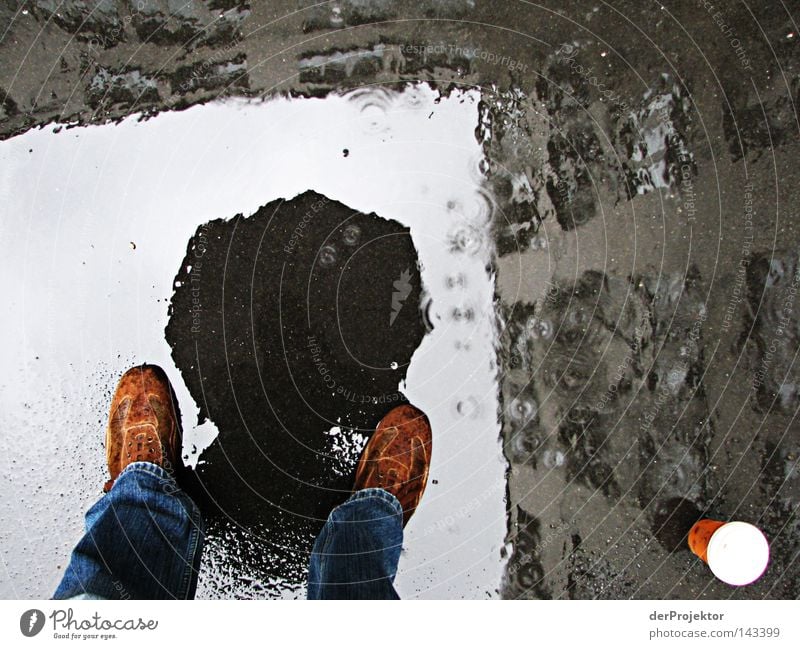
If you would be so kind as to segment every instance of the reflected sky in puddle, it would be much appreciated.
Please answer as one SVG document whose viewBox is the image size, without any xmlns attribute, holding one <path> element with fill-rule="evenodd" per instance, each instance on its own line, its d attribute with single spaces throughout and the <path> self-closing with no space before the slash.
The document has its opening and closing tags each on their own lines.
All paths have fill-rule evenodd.
<svg viewBox="0 0 800 649">
<path fill-rule="evenodd" d="M 474 135 L 478 117 L 478 91 L 456 92 L 445 98 L 422 84 L 398 93 L 376 88 L 320 99 L 279 99 L 266 102 L 229 101 L 109 126 L 31 132 L 1 143 L 3 214 L 0 248 L 5 269 L 1 281 L 10 314 L 0 325 L 4 375 L 0 397 L 0 418 L 4 431 L 2 486 L 8 495 L 0 505 L 2 557 L 7 573 L 0 596 L 48 596 L 80 532 L 84 510 L 97 496 L 105 472 L 102 431 L 111 394 L 118 375 L 133 362 L 149 361 L 167 368 L 182 407 L 186 451 L 194 461 L 217 435 L 212 422 L 196 425 L 198 410 L 174 365 L 164 335 L 173 280 L 189 239 L 201 223 L 242 213 L 248 215 L 275 198 L 292 198 L 309 188 L 365 213 L 373 212 L 409 227 L 420 259 L 425 315 L 432 328 L 412 357 L 402 392 L 430 416 L 434 431 L 433 463 L 424 502 L 408 526 L 397 584 L 401 597 L 496 597 L 503 569 L 501 550 L 505 533 L 505 465 L 499 440 L 492 277 L 487 268 L 490 262 L 490 200 L 481 190 L 481 151 Z M 229 573 L 223 542 L 206 552 L 199 596 L 302 595 L 302 584 L 262 584 L 255 590 L 246 575 Z M 354 464 L 353 440 L 331 430 L 331 452 L 342 451 L 341 471 Z M 320 265 L 339 254 L 334 250 L 320 250 Z"/>
</svg>

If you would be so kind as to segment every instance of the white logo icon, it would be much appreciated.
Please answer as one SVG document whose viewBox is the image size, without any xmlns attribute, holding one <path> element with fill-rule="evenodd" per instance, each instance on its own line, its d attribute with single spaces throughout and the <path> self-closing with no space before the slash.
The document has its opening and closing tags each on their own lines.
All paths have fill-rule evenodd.
<svg viewBox="0 0 800 649">
<path fill-rule="evenodd" d="M 392 310 L 390 316 L 390 326 L 392 326 L 404 303 L 412 289 L 410 269 L 406 268 L 400 275 L 399 279 L 393 282 L 394 290 L 392 296 Z"/>
</svg>

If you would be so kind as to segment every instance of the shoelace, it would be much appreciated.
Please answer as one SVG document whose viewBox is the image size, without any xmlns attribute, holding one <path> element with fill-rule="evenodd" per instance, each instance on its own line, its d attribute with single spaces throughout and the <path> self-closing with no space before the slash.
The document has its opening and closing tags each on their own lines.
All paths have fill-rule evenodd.
<svg viewBox="0 0 800 649">
<path fill-rule="evenodd" d="M 156 460 L 160 462 L 163 456 L 163 451 L 160 439 L 154 426 L 150 425 L 143 425 L 136 428 L 147 426 L 152 431 L 148 433 L 144 432 L 137 433 L 133 438 L 128 440 L 126 453 L 128 462 L 139 461 L 151 461 Z"/>
</svg>

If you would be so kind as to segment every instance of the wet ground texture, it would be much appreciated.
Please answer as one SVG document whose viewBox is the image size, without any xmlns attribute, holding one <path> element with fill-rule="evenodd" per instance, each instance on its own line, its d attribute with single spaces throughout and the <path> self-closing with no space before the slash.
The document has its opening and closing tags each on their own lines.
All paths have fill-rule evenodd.
<svg viewBox="0 0 800 649">
<path fill-rule="evenodd" d="M 173 109 L 225 96 L 323 95 L 360 86 L 426 81 L 441 88 L 478 86 L 483 96 L 476 136 L 485 149 L 484 187 L 493 204 L 503 439 L 508 460 L 508 564 L 501 592 L 509 598 L 796 598 L 800 593 L 798 365 L 800 326 L 798 251 L 800 57 L 797 2 L 748 5 L 732 2 L 490 2 L 483 0 L 292 2 L 103 2 L 92 12 L 84 2 L 35 2 L 0 2 L 0 133 L 4 138 L 52 120 L 85 124 Z M 330 425 L 365 428 L 378 409 L 372 404 L 347 416 L 321 380 L 307 337 L 350 389 L 374 395 L 397 389 L 382 373 L 390 351 L 409 357 L 423 332 L 415 311 L 405 311 L 407 334 L 387 347 L 381 318 L 364 325 L 375 302 L 370 281 L 413 267 L 414 252 L 402 228 L 331 204 L 326 227 L 308 233 L 317 244 L 333 241 L 331 261 L 367 312 L 341 312 L 321 257 L 295 265 L 311 248 L 281 252 L 305 206 L 320 198 L 308 194 L 289 205 L 270 205 L 250 220 L 224 215 L 195 234 L 180 272 L 167 334 L 176 362 L 205 415 L 215 420 L 223 433 L 198 466 L 198 488 L 236 514 L 212 523 L 213 543 L 241 543 L 240 526 L 262 530 L 265 542 L 307 548 L 326 508 L 342 496 L 348 480 L 312 453 L 290 478 L 249 462 L 266 444 L 299 456 L 324 449 Z M 717 581 L 684 546 L 687 527 L 701 515 L 759 524 L 772 544 L 771 565 L 763 578 L 752 586 L 735 590 Z M 200 242 L 208 246 L 201 289 L 218 303 L 192 332 L 190 264 Z M 226 469 L 225 454 L 238 458 L 255 492 L 251 502 L 230 506 L 241 477 Z M 295 516 L 296 538 L 272 536 L 277 515 L 264 502 L 279 503 Z M 371 247 L 351 259 L 343 225 L 351 218 Z M 308 431 L 308 439 L 282 439 L 284 420 Z M 305 482 L 331 490 L 329 501 L 305 496 Z M 280 366 L 280 385 L 261 384 L 262 369 Z M 293 301 L 289 323 L 275 320 L 280 300 Z M 311 409 L 296 396 L 317 391 L 321 406 Z M 300 553 L 278 569 L 293 575 L 302 563 Z M 345 353 L 349 346 L 373 368 L 356 367 Z M 249 288 L 254 269 L 275 282 Z M 292 216 L 278 227 L 269 217 L 275 208 Z M 312 286 L 308 304 L 293 283 Z M 252 579 L 261 580 L 266 570 L 256 562 Z M 254 420 L 267 407 L 275 418 Z"/>
</svg>

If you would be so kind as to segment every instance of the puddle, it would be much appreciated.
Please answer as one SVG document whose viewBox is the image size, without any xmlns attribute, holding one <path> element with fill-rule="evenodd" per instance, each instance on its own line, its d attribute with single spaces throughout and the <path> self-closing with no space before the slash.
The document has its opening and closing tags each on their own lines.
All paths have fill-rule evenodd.
<svg viewBox="0 0 800 649">
<path fill-rule="evenodd" d="M 407 228 L 373 214 L 366 215 L 310 190 L 288 201 L 274 200 L 249 217 L 210 221 L 198 227 L 177 275 L 166 334 L 176 364 L 200 409 L 200 419 L 213 421 L 221 433 L 198 460 L 194 495 L 207 517 L 209 555 L 225 556 L 237 573 L 250 573 L 254 590 L 269 581 L 303 584 L 309 551 L 330 510 L 348 497 L 361 448 L 383 414 L 406 399 L 398 388 L 425 333 L 420 310 L 421 286 L 417 255 Z M 245 595 L 234 585 L 232 594 Z M 242 550 L 231 554 L 232 544 Z"/>
<path fill-rule="evenodd" d="M 356 356 L 350 367 L 365 367 L 382 381 L 376 390 L 342 383 L 346 391 L 380 397 L 398 393 L 428 412 L 434 431 L 434 452 L 425 501 L 408 526 L 397 584 L 401 597 L 496 597 L 504 568 L 501 550 L 505 533 L 505 468 L 499 437 L 493 298 L 488 202 L 479 189 L 482 152 L 475 138 L 479 96 L 475 90 L 442 97 L 426 86 L 413 86 L 398 94 L 376 89 L 320 99 L 281 99 L 265 102 L 230 101 L 99 127 L 33 131 L 0 144 L 4 213 L 0 249 L 6 269 L 2 282 L 11 316 L 0 323 L 4 377 L 0 394 L 0 420 L 4 429 L 4 493 L 15 495 L 1 503 L 2 535 L 2 558 L 9 576 L 0 596 L 48 597 L 80 532 L 84 510 L 97 497 L 105 470 L 102 431 L 117 375 L 134 362 L 154 362 L 166 368 L 181 403 L 187 460 L 204 477 L 221 442 L 213 408 L 200 402 L 175 365 L 169 341 L 192 341 L 192 329 L 170 336 L 168 311 L 194 273 L 215 281 L 189 260 L 197 243 L 227 229 L 236 214 L 244 229 L 259 209 L 279 199 L 290 200 L 309 190 L 341 205 L 355 223 L 328 223 L 308 272 L 338 274 L 354 295 L 321 295 L 330 308 L 346 309 L 343 321 L 360 326 L 376 317 L 382 333 L 404 326 L 403 337 L 366 342 L 357 328 L 346 330 L 341 340 Z M 305 558 L 316 522 L 300 526 L 296 508 L 280 506 L 268 529 L 241 513 L 255 502 L 249 494 L 210 535 L 198 595 L 203 597 L 302 596 Z M 322 394 L 318 375 L 309 370 L 282 405 L 296 429 L 312 425 L 315 444 L 309 456 L 327 462 L 334 495 L 344 488 L 368 431 L 366 421 L 383 403 L 348 409 L 343 399 L 309 420 L 299 394 Z M 375 258 L 358 260 L 359 243 L 399 234 L 402 245 L 374 248 Z M 292 353 L 305 355 L 305 368 L 318 368 L 313 347 L 298 339 Z M 298 300 L 280 311 L 294 317 L 307 306 Z M 234 258 L 229 260 L 236 279 L 249 280 Z M 303 298 L 305 288 L 295 287 L 293 298 Z M 236 349 L 228 349 L 235 373 Z M 270 272 L 284 267 L 270 259 Z M 278 466 L 293 475 L 297 466 Z"/>
</svg>

